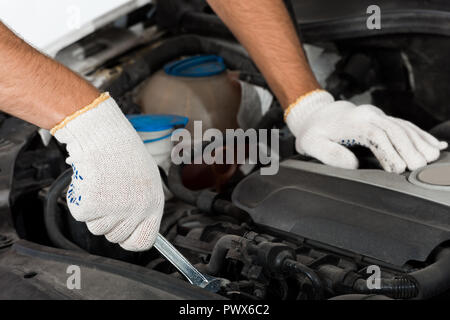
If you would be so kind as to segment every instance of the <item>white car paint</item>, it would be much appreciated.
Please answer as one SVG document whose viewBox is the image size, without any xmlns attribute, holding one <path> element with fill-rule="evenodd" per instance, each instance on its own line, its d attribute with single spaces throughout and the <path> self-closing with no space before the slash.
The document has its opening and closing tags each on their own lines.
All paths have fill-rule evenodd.
<svg viewBox="0 0 450 320">
<path fill-rule="evenodd" d="M 0 19 L 25 40 L 35 47 L 49 55 L 53 56 L 61 49 L 71 44 L 99 28 L 127 13 L 152 1 L 153 0 L 20 0 L 8 1 L 4 0 L 0 2 Z"/>
</svg>

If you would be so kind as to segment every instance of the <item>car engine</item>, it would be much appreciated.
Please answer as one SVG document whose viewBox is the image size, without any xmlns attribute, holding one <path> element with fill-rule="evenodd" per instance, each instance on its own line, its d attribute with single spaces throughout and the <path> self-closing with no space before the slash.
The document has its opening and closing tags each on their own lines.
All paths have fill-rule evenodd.
<svg viewBox="0 0 450 320">
<path fill-rule="evenodd" d="M 160 232 L 201 272 L 220 279 L 220 289 L 213 297 L 240 300 L 278 299 L 283 300 L 312 300 L 371 297 L 375 299 L 425 299 L 448 296 L 450 285 L 450 152 L 445 150 L 438 161 L 424 168 L 400 175 L 384 172 L 368 149 L 353 147 L 361 163 L 360 170 L 348 170 L 328 167 L 313 159 L 295 154 L 293 137 L 286 128 L 278 102 L 274 99 L 269 109 L 253 125 L 254 129 L 280 129 L 280 167 L 277 175 L 260 175 L 260 164 L 249 168 L 207 164 L 181 165 L 171 164 L 168 170 L 160 169 L 166 190 L 172 195 L 166 201 Z M 59 252 L 62 257 L 73 253 L 81 262 L 83 255 L 95 256 L 92 261 L 101 261 L 104 272 L 119 272 L 127 278 L 127 267 L 136 274 L 161 274 L 163 279 L 175 279 L 177 283 L 186 282 L 182 275 L 154 249 L 140 253 L 128 252 L 100 237 L 92 235 L 84 224 L 73 220 L 64 198 L 72 173 L 64 162 L 66 151 L 54 140 L 46 141 L 36 127 L 2 114 L 0 130 L 0 252 L 7 252 L 15 241 L 16 251 L 43 259 Z M 440 35 L 423 34 L 360 36 L 357 41 L 331 36 L 317 41 L 306 34 L 305 50 L 317 76 L 328 90 L 338 97 L 384 106 L 387 113 L 410 120 L 444 140 L 450 141 L 450 110 L 442 101 L 448 101 L 448 90 L 438 90 L 441 84 L 448 86 L 450 75 L 445 55 L 435 53 L 450 50 L 450 40 Z M 80 73 L 101 89 L 113 95 L 126 114 L 142 113 L 141 100 L 146 81 L 173 60 L 200 55 L 216 55 L 222 57 L 227 68 L 238 79 L 267 90 L 267 84 L 243 48 L 220 28 L 211 28 L 208 35 L 196 33 L 200 25 L 204 26 L 203 14 L 188 14 L 175 32 L 161 14 L 137 36 L 111 26 L 95 33 L 59 53 L 59 60 Z M 15 261 L 17 268 L 29 274 L 38 264 L 29 264 L 10 253 L 0 254 L 0 270 Z M 380 274 L 378 286 L 368 287 L 375 269 Z M 51 247 L 55 251 L 39 254 L 37 246 Z M 95 43 L 106 43 L 106 47 L 96 48 Z M 199 298 L 210 298 L 197 292 Z M 440 83 L 434 88 L 430 82 Z M 396 108 L 398 104 L 409 108 Z"/>
</svg>

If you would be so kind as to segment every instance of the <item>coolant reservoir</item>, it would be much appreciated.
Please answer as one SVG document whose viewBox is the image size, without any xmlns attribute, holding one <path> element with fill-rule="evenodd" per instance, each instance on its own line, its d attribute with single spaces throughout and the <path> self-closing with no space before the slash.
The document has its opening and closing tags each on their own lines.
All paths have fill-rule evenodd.
<svg viewBox="0 0 450 320">
<path fill-rule="evenodd" d="M 157 72 L 145 82 L 138 96 L 137 102 L 141 105 L 143 114 L 171 114 L 184 116 L 190 119 L 187 129 L 193 132 L 193 121 L 201 119 L 203 131 L 209 128 L 215 128 L 220 130 L 237 128 L 237 114 L 240 102 L 240 87 L 227 76 L 226 68 L 222 58 L 214 55 L 203 55 L 186 58 L 167 64 L 164 69 Z"/>
</svg>

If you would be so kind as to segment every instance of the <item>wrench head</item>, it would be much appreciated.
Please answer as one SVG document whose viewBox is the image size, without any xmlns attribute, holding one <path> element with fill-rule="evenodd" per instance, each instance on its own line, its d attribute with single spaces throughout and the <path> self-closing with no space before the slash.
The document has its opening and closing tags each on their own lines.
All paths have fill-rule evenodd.
<svg viewBox="0 0 450 320">
<path fill-rule="evenodd" d="M 221 287 L 221 280 L 216 278 L 214 278 L 208 275 L 204 275 L 205 277 L 208 281 L 205 281 L 199 286 L 211 292 L 215 293 L 219 291 Z"/>
</svg>

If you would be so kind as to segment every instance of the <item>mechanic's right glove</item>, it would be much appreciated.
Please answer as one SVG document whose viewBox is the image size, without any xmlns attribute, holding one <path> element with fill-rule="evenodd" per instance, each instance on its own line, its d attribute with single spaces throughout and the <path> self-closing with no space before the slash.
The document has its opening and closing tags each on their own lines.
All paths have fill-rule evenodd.
<svg viewBox="0 0 450 320">
<path fill-rule="evenodd" d="M 385 170 L 389 172 L 402 173 L 406 168 L 414 170 L 438 159 L 440 151 L 448 147 L 447 142 L 440 142 L 432 136 L 408 121 L 388 116 L 377 107 L 370 105 L 364 105 L 357 107 L 352 103 L 347 101 L 335 101 L 331 94 L 323 90 L 315 90 L 301 97 L 285 111 L 285 120 L 289 128 L 296 138 L 296 150 L 301 154 L 313 157 L 328 165 L 355 170 L 359 166 L 356 156 L 345 146 L 360 145 L 370 148 Z"/>
<path fill-rule="evenodd" d="M 156 163 L 146 149 L 139 136 L 113 99 L 106 92 L 92 103 L 68 117 L 50 131 L 58 141 L 67 145 L 69 156 L 66 161 L 73 169 L 72 181 L 67 194 L 67 202 L 71 213 L 76 220 L 86 222 L 88 228 L 94 235 L 105 235 L 110 242 L 119 243 L 125 250 L 136 251 L 148 250 L 153 244 L 159 229 L 164 203 L 164 198 L 161 180 Z"/>
</svg>

